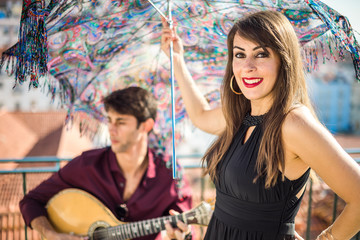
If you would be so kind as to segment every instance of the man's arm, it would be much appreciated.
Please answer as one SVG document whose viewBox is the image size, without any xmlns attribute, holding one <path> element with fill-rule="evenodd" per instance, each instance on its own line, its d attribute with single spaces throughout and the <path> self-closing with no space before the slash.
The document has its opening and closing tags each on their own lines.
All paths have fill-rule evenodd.
<svg viewBox="0 0 360 240">
<path fill-rule="evenodd" d="M 78 172 L 78 169 L 81 169 L 81 165 L 78 160 L 82 158 L 80 155 L 79 157 L 75 158 L 57 172 L 50 176 L 51 177 L 44 181 L 24 196 L 24 197 L 19 204 L 21 213 L 24 219 L 27 226 L 32 227 L 31 222 L 36 218 L 42 216 L 47 216 L 46 205 L 49 200 L 56 194 L 62 190 L 75 187 L 77 185 L 71 177 L 71 176 L 75 175 L 74 172 Z"/>
<path fill-rule="evenodd" d="M 27 226 L 33 228 L 32 221 L 36 218 L 42 216 L 47 217 L 46 205 L 49 200 L 56 194 L 63 189 L 71 187 L 63 181 L 61 179 L 58 172 L 53 174 L 50 178 L 41 183 L 41 184 L 24 196 L 24 197 L 19 204 L 21 213 Z"/>
<path fill-rule="evenodd" d="M 28 193 L 20 202 L 20 209 L 26 224 L 33 229 L 37 231 L 47 240 L 76 240 L 83 239 L 79 237 L 56 232 L 56 231 L 50 222 L 47 217 L 47 212 L 45 207 L 49 199 L 58 192 L 65 188 L 67 185 L 61 184 L 55 185 L 51 184 L 54 180 L 58 178 L 58 173 L 56 173 L 51 177 L 42 183 L 36 188 Z"/>
</svg>

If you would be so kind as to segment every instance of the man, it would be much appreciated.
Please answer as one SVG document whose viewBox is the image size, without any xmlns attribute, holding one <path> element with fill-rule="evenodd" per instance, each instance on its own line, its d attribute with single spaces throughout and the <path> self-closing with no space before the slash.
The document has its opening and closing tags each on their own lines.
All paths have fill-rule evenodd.
<svg viewBox="0 0 360 240">
<path fill-rule="evenodd" d="M 144 89 L 137 87 L 131 87 L 111 93 L 103 100 L 108 117 L 108 128 L 111 140 L 111 147 L 87 151 L 75 158 L 60 170 L 27 194 L 20 202 L 20 209 L 27 225 L 38 231 L 47 239 L 79 239 L 78 236 L 56 232 L 47 217 L 46 205 L 49 200 L 60 191 L 67 188 L 76 188 L 84 190 L 97 198 L 121 221 L 137 221 L 169 215 L 169 210 L 173 209 L 178 212 L 182 212 L 191 208 L 191 200 L 189 187 L 185 186 L 181 191 L 183 196 L 178 196 L 178 189 L 176 183 L 172 178 L 171 171 L 165 166 L 163 157 L 155 154 L 153 150 L 148 148 L 148 133 L 152 130 L 156 116 L 157 105 L 154 97 Z M 161 239 L 160 234 L 146 236 L 138 239 Z"/>
</svg>

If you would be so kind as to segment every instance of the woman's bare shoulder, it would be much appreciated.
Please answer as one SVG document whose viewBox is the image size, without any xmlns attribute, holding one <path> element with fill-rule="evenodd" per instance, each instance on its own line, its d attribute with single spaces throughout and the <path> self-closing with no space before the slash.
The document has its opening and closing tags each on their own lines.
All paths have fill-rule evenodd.
<svg viewBox="0 0 360 240">
<path fill-rule="evenodd" d="M 290 110 L 290 111 L 286 116 L 283 123 L 282 128 L 282 134 L 283 140 L 289 144 L 290 146 L 298 144 L 299 142 L 311 139 L 315 139 L 325 134 L 326 130 L 309 108 L 303 105 L 299 105 Z M 310 137 L 318 136 L 315 138 L 310 138 Z"/>
<path fill-rule="evenodd" d="M 301 129 L 312 126 L 315 124 L 319 124 L 319 122 L 312 112 L 309 108 L 303 105 L 297 105 L 289 111 L 284 120 L 282 128 L 283 131 L 293 131 L 297 132 Z"/>
</svg>

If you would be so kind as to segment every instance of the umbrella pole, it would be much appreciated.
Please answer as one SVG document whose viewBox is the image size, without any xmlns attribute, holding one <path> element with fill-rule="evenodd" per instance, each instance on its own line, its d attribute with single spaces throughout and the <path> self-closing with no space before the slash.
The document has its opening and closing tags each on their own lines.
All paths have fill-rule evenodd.
<svg viewBox="0 0 360 240">
<path fill-rule="evenodd" d="M 178 176 L 177 175 L 176 167 L 177 169 L 176 159 L 175 138 L 175 104 L 174 83 L 174 77 L 173 56 L 173 42 L 170 42 L 170 72 L 171 76 L 170 80 L 171 86 L 171 104 L 172 112 L 171 110 L 172 128 L 172 153 L 173 151 L 172 158 L 172 169 L 173 177 L 175 180 Z M 171 0 L 168 0 L 168 17 L 165 16 L 155 5 L 151 0 L 147 0 L 154 8 L 158 13 L 168 21 L 170 29 L 174 28 L 173 27 L 172 14 L 172 7 Z"/>
<path fill-rule="evenodd" d="M 174 83 L 174 76 L 173 55 L 173 43 L 171 40 L 170 45 L 170 64 L 171 84 L 171 103 L 172 109 L 171 113 L 172 123 L 172 148 L 173 152 L 172 163 L 173 177 L 175 180 L 178 176 L 177 175 L 176 167 L 177 169 L 176 158 L 175 137 L 175 120 L 176 122 L 175 115 L 175 104 Z M 172 15 L 172 11 L 171 6 L 172 8 L 171 0 L 168 0 L 168 20 L 170 29 L 174 28 L 173 27 Z"/>
</svg>

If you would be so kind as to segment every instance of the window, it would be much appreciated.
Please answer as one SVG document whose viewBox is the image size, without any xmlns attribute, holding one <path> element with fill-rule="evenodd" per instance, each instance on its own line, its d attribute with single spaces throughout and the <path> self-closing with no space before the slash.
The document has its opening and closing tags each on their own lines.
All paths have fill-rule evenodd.
<svg viewBox="0 0 360 240">
<path fill-rule="evenodd" d="M 20 111 L 21 110 L 21 106 L 19 102 L 16 102 L 15 104 L 14 111 Z"/>
</svg>

